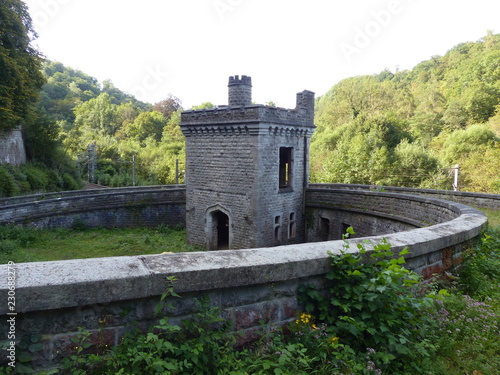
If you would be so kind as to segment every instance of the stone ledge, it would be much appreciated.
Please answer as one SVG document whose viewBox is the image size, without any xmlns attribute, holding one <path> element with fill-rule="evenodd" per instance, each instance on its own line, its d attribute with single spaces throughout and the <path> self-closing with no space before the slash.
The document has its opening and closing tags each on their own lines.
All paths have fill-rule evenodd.
<svg viewBox="0 0 500 375">
<path fill-rule="evenodd" d="M 18 196 L 0 199 L 0 210 L 2 206 L 7 206 L 26 203 L 31 203 L 39 201 L 67 199 L 71 197 L 84 197 L 107 194 L 141 193 L 146 192 L 155 192 L 167 190 L 171 191 L 176 190 L 181 190 L 185 191 L 186 186 L 181 184 L 179 185 L 159 185 L 151 186 L 129 187 L 108 188 L 102 189 L 67 191 L 48 193 L 35 194 L 22 196 Z"/>
<path fill-rule="evenodd" d="M 404 194 L 408 194 L 420 196 L 428 196 L 448 200 L 463 202 L 470 205 L 469 201 L 476 201 L 480 207 L 490 207 L 496 209 L 500 209 L 500 195 L 496 194 L 478 193 L 462 191 L 442 190 L 425 189 L 400 187 L 382 186 L 355 184 L 310 184 L 309 189 L 319 189 L 323 190 L 336 189 L 360 191 L 376 191 L 381 188 L 382 192 Z M 479 204 L 483 201 L 489 204 Z"/>
</svg>

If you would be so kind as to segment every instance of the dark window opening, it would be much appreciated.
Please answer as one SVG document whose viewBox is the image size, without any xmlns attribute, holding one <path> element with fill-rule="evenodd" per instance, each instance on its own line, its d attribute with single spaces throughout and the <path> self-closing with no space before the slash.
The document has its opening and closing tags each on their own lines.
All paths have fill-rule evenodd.
<svg viewBox="0 0 500 375">
<path fill-rule="evenodd" d="M 279 151 L 279 188 L 282 189 L 291 187 L 292 175 L 292 154 L 293 148 L 289 147 L 281 147 Z"/>
<path fill-rule="evenodd" d="M 215 244 L 216 244 L 215 248 L 218 250 L 225 250 L 229 248 L 229 217 L 221 211 L 218 211 L 212 215 L 215 222 L 215 232 L 216 238 Z"/>
<path fill-rule="evenodd" d="M 281 228 L 281 216 L 277 216 L 275 217 L 274 230 L 274 241 L 279 244 L 281 240 L 280 236 Z"/>
<path fill-rule="evenodd" d="M 321 218 L 320 229 L 320 237 L 321 241 L 325 241 L 329 240 L 330 234 L 330 220 L 326 218 Z"/>
<path fill-rule="evenodd" d="M 289 224 L 288 238 L 291 239 L 296 237 L 296 228 L 295 219 L 295 215 L 294 213 L 290 213 Z"/>
</svg>

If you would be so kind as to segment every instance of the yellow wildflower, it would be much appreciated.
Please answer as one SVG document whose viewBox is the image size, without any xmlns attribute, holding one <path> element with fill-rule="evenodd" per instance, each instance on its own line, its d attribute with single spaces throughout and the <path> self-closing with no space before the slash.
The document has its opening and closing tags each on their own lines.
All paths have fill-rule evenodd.
<svg viewBox="0 0 500 375">
<path fill-rule="evenodd" d="M 338 344 L 339 338 L 340 337 L 333 337 L 330 339 L 330 343 L 333 345 L 335 345 L 337 342 Z"/>
</svg>

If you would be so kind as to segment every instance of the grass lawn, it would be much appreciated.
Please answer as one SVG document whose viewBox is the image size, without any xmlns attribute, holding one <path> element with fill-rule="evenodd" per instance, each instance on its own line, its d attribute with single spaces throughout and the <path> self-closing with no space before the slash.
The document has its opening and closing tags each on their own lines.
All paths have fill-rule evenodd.
<svg viewBox="0 0 500 375">
<path fill-rule="evenodd" d="M 165 252 L 178 252 L 199 251 L 204 249 L 186 244 L 186 234 L 184 229 L 174 229 L 166 227 L 145 228 L 107 229 L 102 228 L 94 229 L 65 229 L 43 230 L 29 228 L 9 227 L 0 227 L 0 264 L 10 261 L 17 263 L 28 262 L 91 258 L 97 257 L 128 256 L 151 254 L 159 254 Z"/>
<path fill-rule="evenodd" d="M 488 220 L 489 226 L 494 227 L 498 229 L 500 229 L 500 210 L 489 209 L 481 208 L 477 208 L 482 211 L 488 216 Z"/>
</svg>

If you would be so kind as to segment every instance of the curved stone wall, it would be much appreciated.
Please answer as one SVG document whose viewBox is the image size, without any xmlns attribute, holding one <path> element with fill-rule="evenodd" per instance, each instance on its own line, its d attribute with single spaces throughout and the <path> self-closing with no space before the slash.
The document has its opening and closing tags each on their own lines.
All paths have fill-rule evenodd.
<svg viewBox="0 0 500 375">
<path fill-rule="evenodd" d="M 308 210 L 308 241 L 320 241 L 336 239 L 341 239 L 345 228 L 351 226 L 355 229 L 357 237 L 399 232 L 412 229 L 434 225 L 455 219 L 460 215 L 460 210 L 457 206 L 444 201 L 408 195 L 380 192 L 339 189 L 323 186 L 311 187 L 307 190 L 306 203 Z"/>
<path fill-rule="evenodd" d="M 71 352 L 72 340 L 78 333 L 78 327 L 85 326 L 101 344 L 117 345 L 129 322 L 138 321 L 143 328 L 155 320 L 154 309 L 166 287 L 165 277 L 176 277 L 174 288 L 183 298 L 172 301 L 177 309 L 165 311 L 173 323 L 187 317 L 195 310 L 195 299 L 207 295 L 212 305 L 220 307 L 225 317 L 234 321 L 235 329 L 244 333 L 242 340 L 249 339 L 261 328 L 261 321 L 275 324 L 293 319 L 300 308 L 296 292 L 299 285 L 306 283 L 320 284 L 329 264 L 328 252 L 337 253 L 345 249 L 345 242 L 333 240 L 268 248 L 233 250 L 76 260 L 5 265 L 0 266 L 0 279 L 7 280 L 8 272 L 14 270 L 16 277 L 16 339 L 29 339 L 41 349 L 34 354 L 33 366 L 40 368 L 49 367 Z M 377 220 L 381 223 L 377 229 L 362 229 L 368 233 L 386 229 L 386 234 L 349 240 L 349 251 L 356 251 L 361 240 L 369 251 L 385 237 L 397 252 L 408 246 L 411 253 L 407 258 L 408 267 L 427 276 L 450 268 L 459 261 L 460 251 L 478 238 L 487 221 L 481 212 L 461 204 L 426 198 L 384 192 L 356 191 L 314 186 L 308 190 L 306 214 L 310 220 L 308 234 L 312 236 L 323 228 L 321 219 L 330 218 L 330 230 L 334 228 L 333 218 L 348 212 L 348 218 L 362 217 L 359 223 Z M 124 191 L 86 195 L 87 208 L 112 209 L 111 200 L 140 203 L 144 196 L 139 188 L 129 194 L 140 198 L 123 197 Z M 2 206 L 0 211 L 16 213 L 23 212 L 23 221 L 31 219 L 19 207 Z M 0 304 L 1 325 L 6 325 L 7 303 Z M 68 207 L 63 204 L 56 206 L 57 198 L 51 197 L 45 207 Z M 165 190 L 176 196 L 183 188 L 177 187 Z M 18 203 L 14 205 L 44 206 L 38 199 L 36 203 Z M 0 295 L 7 296 L 7 284 L 2 282 Z M 70 197 L 67 204 L 73 207 L 76 198 Z M 398 225 L 403 229 L 414 229 L 393 233 Z M 38 215 L 43 211 L 39 208 L 33 208 Z M 180 206 L 180 196 L 175 204 Z"/>
<path fill-rule="evenodd" d="M 477 193 L 458 191 L 425 189 L 382 186 L 351 184 L 310 184 L 311 189 L 312 188 L 355 190 L 376 191 L 404 194 L 418 195 L 447 200 L 474 206 L 475 207 L 495 209 L 500 209 L 500 195 L 495 194 Z"/>
<path fill-rule="evenodd" d="M 20 197 L 16 197 L 0 200 L 0 224 L 30 224 L 45 228 L 64 227 L 70 227 L 76 223 L 85 225 L 89 227 L 120 227 L 141 226 L 154 227 L 162 224 L 171 226 L 184 225 L 185 219 L 185 185 L 173 185 L 171 186 L 161 186 L 108 189 L 42 194 Z"/>
</svg>

